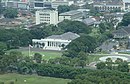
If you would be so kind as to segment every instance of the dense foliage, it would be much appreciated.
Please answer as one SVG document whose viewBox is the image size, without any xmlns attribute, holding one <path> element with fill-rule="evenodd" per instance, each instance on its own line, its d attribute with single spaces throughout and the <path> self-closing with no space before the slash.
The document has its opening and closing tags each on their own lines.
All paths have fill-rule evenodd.
<svg viewBox="0 0 130 84">
<path fill-rule="evenodd" d="M 69 5 L 71 6 L 65 5 L 59 5 L 58 8 L 58 13 L 62 13 L 67 12 L 69 11 L 78 9 L 79 7 L 75 5 Z"/>
<path fill-rule="evenodd" d="M 70 67 L 62 65 L 56 65 L 50 64 L 52 65 L 46 64 L 41 64 L 39 65 L 38 66 L 37 73 L 39 74 L 37 75 L 44 76 L 56 77 L 61 78 L 66 78 L 73 79 L 76 75 L 80 74 L 84 74 L 88 72 L 91 72 L 93 70 L 86 69 L 82 69 L 78 68 L 80 69 L 76 68 Z"/>
<path fill-rule="evenodd" d="M 78 21 L 75 21 L 65 20 L 64 21 L 59 23 L 58 26 L 60 28 L 65 32 L 73 32 L 79 34 L 80 33 L 89 34 L 91 31 L 91 27 L 88 26 L 82 22 Z"/>
<path fill-rule="evenodd" d="M 77 57 L 79 52 L 81 51 L 89 53 L 94 52 L 94 50 L 97 46 L 96 40 L 92 37 L 90 36 L 82 36 L 72 41 L 67 47 L 67 51 L 66 52 L 68 53 L 63 54 L 68 57 L 73 57 L 71 58 L 76 57 Z"/>
<path fill-rule="evenodd" d="M 13 18 L 17 17 L 18 12 L 17 9 L 11 8 L 5 8 L 3 12 L 4 17 L 7 18 Z"/>
<path fill-rule="evenodd" d="M 111 58 L 107 58 L 106 61 L 107 62 L 101 62 L 97 63 L 97 69 L 103 69 L 116 70 L 123 72 L 128 72 L 129 70 L 128 62 L 121 60 L 123 59 L 117 58 L 117 59 L 114 63 Z"/>
<path fill-rule="evenodd" d="M 130 12 L 129 12 L 125 14 L 124 13 L 123 19 L 121 23 L 118 25 L 124 26 L 128 26 L 130 23 Z"/>
<path fill-rule="evenodd" d="M 0 14 L 2 14 L 3 8 L 1 2 L 1 0 L 0 1 Z"/>
<path fill-rule="evenodd" d="M 28 30 L 22 29 L 0 29 L 0 41 L 6 43 L 6 44 L 8 48 L 9 49 L 14 48 L 18 48 L 20 46 L 26 46 L 30 43 L 31 43 L 32 36 L 30 32 Z"/>
<path fill-rule="evenodd" d="M 78 76 L 73 80 L 71 80 L 73 81 L 67 84 L 129 84 L 130 80 L 129 81 L 130 74 L 118 72 L 119 71 L 109 71 L 105 70 L 107 71 L 101 70 L 99 71 L 95 70 L 97 71 L 87 73 L 87 74 L 80 75 Z"/>
</svg>

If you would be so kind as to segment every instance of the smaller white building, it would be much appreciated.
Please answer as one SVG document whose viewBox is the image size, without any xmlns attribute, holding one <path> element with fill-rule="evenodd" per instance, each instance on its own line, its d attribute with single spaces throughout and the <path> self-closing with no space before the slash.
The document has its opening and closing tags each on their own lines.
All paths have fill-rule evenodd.
<svg viewBox="0 0 130 84">
<path fill-rule="evenodd" d="M 82 12 L 75 10 L 71 10 L 73 11 L 70 11 L 59 14 L 59 22 L 61 22 L 66 19 L 69 20 L 75 21 L 76 19 L 78 21 L 83 17 Z"/>
<path fill-rule="evenodd" d="M 70 32 L 66 32 L 68 33 L 65 33 L 61 35 L 53 35 L 48 37 L 44 39 L 32 39 L 33 47 L 36 48 L 43 48 L 45 50 L 56 50 L 60 51 L 61 50 L 66 46 L 73 40 L 81 36 L 78 36 L 80 35 Z"/>
<path fill-rule="evenodd" d="M 42 10 L 36 11 L 36 24 L 37 24 L 45 23 L 52 24 L 56 25 L 58 22 L 58 11 L 55 10 L 46 9 Z"/>
</svg>

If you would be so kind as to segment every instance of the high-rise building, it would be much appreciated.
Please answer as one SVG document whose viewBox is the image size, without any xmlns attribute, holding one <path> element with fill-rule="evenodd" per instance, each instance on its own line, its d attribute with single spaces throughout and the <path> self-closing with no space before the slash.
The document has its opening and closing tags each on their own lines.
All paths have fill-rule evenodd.
<svg viewBox="0 0 130 84">
<path fill-rule="evenodd" d="M 54 10 L 49 10 L 51 9 L 47 10 L 49 9 L 46 9 L 42 10 L 36 11 L 36 24 L 46 23 L 51 24 L 52 24 L 56 25 L 58 22 L 58 11 Z"/>
</svg>

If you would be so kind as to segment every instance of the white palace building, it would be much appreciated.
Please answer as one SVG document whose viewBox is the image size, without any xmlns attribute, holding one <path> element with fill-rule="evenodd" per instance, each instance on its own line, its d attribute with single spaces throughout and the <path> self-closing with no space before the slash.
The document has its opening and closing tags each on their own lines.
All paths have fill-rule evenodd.
<svg viewBox="0 0 130 84">
<path fill-rule="evenodd" d="M 32 39 L 34 49 L 35 48 L 43 48 L 43 50 L 60 50 L 58 51 L 63 50 L 61 49 L 68 45 L 71 41 L 81 36 L 78 35 L 78 34 L 70 32 L 66 32 L 68 33 L 65 33 L 61 35 L 53 35 L 43 39 Z"/>
</svg>

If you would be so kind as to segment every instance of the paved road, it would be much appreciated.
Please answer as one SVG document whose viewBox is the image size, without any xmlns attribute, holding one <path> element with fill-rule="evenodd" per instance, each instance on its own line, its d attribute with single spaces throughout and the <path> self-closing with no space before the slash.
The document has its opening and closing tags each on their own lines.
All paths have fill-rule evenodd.
<svg viewBox="0 0 130 84">
<path fill-rule="evenodd" d="M 107 56 L 120 56 L 128 58 L 128 62 L 130 62 L 130 55 L 126 54 L 91 54 L 94 55 Z M 92 62 L 88 65 L 91 67 L 96 67 L 96 64 L 101 61 L 94 61 L 96 62 Z"/>
</svg>

